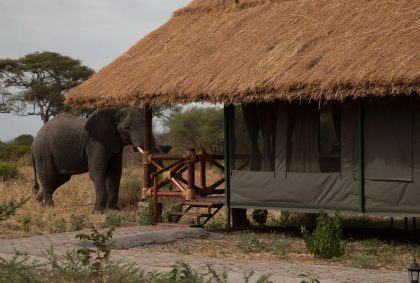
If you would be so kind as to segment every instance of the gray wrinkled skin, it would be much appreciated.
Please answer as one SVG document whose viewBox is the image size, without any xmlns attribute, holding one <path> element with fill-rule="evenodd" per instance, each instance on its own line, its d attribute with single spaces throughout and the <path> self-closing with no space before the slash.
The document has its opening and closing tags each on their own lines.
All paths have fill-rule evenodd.
<svg viewBox="0 0 420 283">
<path fill-rule="evenodd" d="M 53 205 L 52 196 L 57 188 L 68 181 L 72 175 L 84 173 L 89 171 L 89 175 L 95 186 L 96 196 L 94 211 L 101 212 L 107 208 L 112 209 L 117 209 L 119 188 L 122 171 L 122 150 L 125 145 L 139 146 L 143 148 L 144 138 L 144 111 L 127 108 L 120 109 L 113 108 L 96 110 L 88 119 L 65 114 L 58 115 L 43 126 L 35 137 L 32 147 L 32 154 L 35 176 L 34 192 L 38 193 L 37 200 L 48 205 Z M 153 138 L 152 143 L 152 151 L 157 152 Z M 37 176 L 42 186 L 42 192 L 38 192 L 39 188 Z"/>
</svg>

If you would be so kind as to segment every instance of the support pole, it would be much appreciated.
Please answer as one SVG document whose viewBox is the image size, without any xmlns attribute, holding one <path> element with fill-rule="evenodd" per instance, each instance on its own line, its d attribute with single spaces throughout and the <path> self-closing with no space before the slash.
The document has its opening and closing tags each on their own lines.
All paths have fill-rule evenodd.
<svg viewBox="0 0 420 283">
<path fill-rule="evenodd" d="M 154 176 L 153 179 L 153 215 L 154 223 L 152 224 L 156 225 L 159 221 L 159 216 L 158 197 L 158 189 L 157 182 L 158 184 L 157 176 Z"/>
<path fill-rule="evenodd" d="M 231 132 L 232 128 L 231 115 L 231 111 L 232 106 L 225 105 L 224 108 L 224 159 L 225 163 L 224 170 L 224 183 L 225 189 L 224 187 L 225 198 L 226 220 L 226 229 L 229 231 L 231 227 L 231 218 L 230 195 L 230 190 L 231 158 L 231 154 L 230 150 L 231 146 Z"/>
<path fill-rule="evenodd" d="M 365 190 L 364 169 L 364 112 L 363 101 L 364 100 L 360 99 L 359 104 L 359 140 L 359 164 L 358 168 L 359 174 L 359 206 L 360 212 L 364 213 L 365 211 Z"/>
<path fill-rule="evenodd" d="M 200 164 L 199 162 L 200 170 L 200 186 L 205 190 L 207 186 L 206 185 L 206 154 L 207 156 L 205 149 L 200 149 L 199 155 L 200 159 Z"/>
<path fill-rule="evenodd" d="M 188 168 L 188 187 L 185 198 L 187 200 L 194 200 L 195 198 L 195 169 L 196 153 L 194 148 L 188 150 L 187 156 Z"/>
<path fill-rule="evenodd" d="M 144 129 L 144 136 L 143 159 L 143 191 L 146 191 L 151 188 L 152 184 L 151 175 L 151 159 L 150 161 L 152 134 L 152 109 L 150 106 L 146 105 L 144 115 L 145 122 Z"/>
</svg>

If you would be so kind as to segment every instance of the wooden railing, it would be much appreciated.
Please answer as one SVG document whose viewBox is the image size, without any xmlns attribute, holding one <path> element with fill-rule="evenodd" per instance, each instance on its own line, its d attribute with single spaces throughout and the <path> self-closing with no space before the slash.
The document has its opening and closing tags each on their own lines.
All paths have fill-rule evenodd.
<svg viewBox="0 0 420 283">
<path fill-rule="evenodd" d="M 185 155 L 163 154 L 156 154 L 144 155 L 144 159 L 148 159 L 146 162 L 151 164 L 154 169 L 150 176 L 152 180 L 152 186 L 143 188 L 141 198 L 144 200 L 151 197 L 153 198 L 155 222 L 157 222 L 159 197 L 172 198 L 189 201 L 193 201 L 197 196 L 204 196 L 216 194 L 224 194 L 224 189 L 217 189 L 220 185 L 224 183 L 224 177 L 220 178 L 208 186 L 207 169 L 210 163 L 224 172 L 224 166 L 218 161 L 224 160 L 224 156 L 220 154 L 207 154 L 205 150 L 201 149 L 197 151 L 194 149 L 189 149 Z M 158 191 L 169 184 L 173 184 L 174 191 Z M 196 185 L 196 164 L 198 167 L 199 183 Z M 184 176 L 187 170 L 187 180 Z M 169 162 L 171 163 L 165 166 Z"/>
</svg>

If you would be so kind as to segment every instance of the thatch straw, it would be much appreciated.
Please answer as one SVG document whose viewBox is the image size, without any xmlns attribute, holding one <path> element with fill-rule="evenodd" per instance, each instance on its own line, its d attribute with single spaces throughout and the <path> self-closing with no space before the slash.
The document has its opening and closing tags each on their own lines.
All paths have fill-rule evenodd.
<svg viewBox="0 0 420 283">
<path fill-rule="evenodd" d="M 195 0 L 187 7 L 175 12 L 171 20 L 141 40 L 126 52 L 68 95 L 67 103 L 77 106 L 99 107 L 113 105 L 163 105 L 203 101 L 218 103 L 231 103 L 303 98 L 324 99 L 340 99 L 347 97 L 420 94 L 420 6 L 418 0 L 270 0 L 240 0 L 238 5 L 235 0 Z"/>
</svg>

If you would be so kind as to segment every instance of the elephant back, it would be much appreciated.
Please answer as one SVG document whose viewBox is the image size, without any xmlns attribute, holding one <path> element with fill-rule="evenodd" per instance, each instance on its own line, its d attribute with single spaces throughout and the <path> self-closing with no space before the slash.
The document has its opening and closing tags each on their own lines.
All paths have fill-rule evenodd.
<svg viewBox="0 0 420 283">
<path fill-rule="evenodd" d="M 65 173 L 72 174 L 86 172 L 87 170 L 87 161 L 85 153 L 85 146 L 88 139 L 88 133 L 84 128 L 86 121 L 86 119 L 67 114 L 63 114 L 57 116 L 45 124 L 39 131 L 34 140 L 32 148 L 35 158 L 38 158 L 35 156 L 44 156 L 44 158 L 52 159 L 57 170 L 61 173 Z"/>
</svg>

